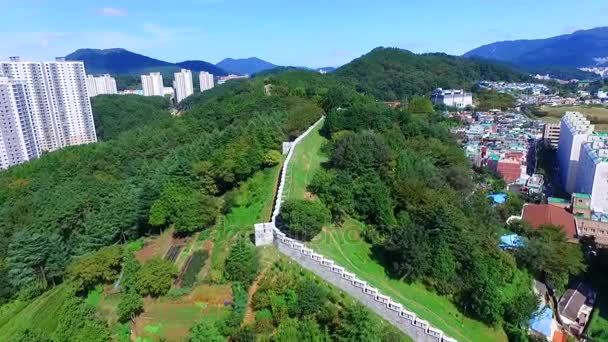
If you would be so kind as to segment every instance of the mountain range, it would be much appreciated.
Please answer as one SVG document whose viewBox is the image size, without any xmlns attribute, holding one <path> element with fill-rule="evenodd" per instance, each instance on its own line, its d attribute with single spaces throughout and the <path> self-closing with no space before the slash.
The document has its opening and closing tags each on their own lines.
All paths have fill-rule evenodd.
<svg viewBox="0 0 608 342">
<path fill-rule="evenodd" d="M 100 74 L 107 73 L 115 75 L 136 75 L 153 71 L 159 71 L 165 73 L 173 72 L 183 68 L 198 72 L 203 70 L 218 76 L 224 76 L 229 73 L 242 74 L 252 74 L 277 67 L 278 66 L 255 57 L 242 59 L 236 59 L 228 58 L 215 65 L 216 64 L 201 60 L 189 60 L 177 63 L 173 63 L 153 58 L 139 54 L 120 48 L 114 48 L 112 49 L 79 49 L 65 56 L 66 60 L 74 60 L 83 61 L 87 72 L 91 74 Z"/>
<path fill-rule="evenodd" d="M 598 66 L 608 66 L 608 27 L 599 27 L 586 30 L 580 30 L 570 34 L 566 34 L 544 39 L 518 40 L 497 42 L 481 46 L 464 54 L 463 57 L 475 57 L 506 62 L 522 67 L 545 67 L 549 66 L 574 68 Z"/>
</svg>

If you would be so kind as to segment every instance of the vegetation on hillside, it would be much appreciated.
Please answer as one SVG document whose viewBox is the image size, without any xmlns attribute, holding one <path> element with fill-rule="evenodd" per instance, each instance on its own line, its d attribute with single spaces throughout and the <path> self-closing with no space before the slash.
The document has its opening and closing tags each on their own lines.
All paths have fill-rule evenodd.
<svg viewBox="0 0 608 342">
<path fill-rule="evenodd" d="M 336 70 L 335 75 L 340 79 L 355 86 L 358 91 L 386 101 L 393 100 L 402 100 L 415 95 L 426 95 L 436 88 L 443 88 L 470 89 L 474 83 L 483 80 L 519 81 L 529 79 L 526 75 L 515 72 L 504 66 L 493 63 L 467 59 L 439 53 L 427 54 L 415 54 L 408 51 L 395 48 L 376 48 L 369 53 Z"/>
<path fill-rule="evenodd" d="M 170 104 L 168 99 L 161 97 L 145 97 L 134 95 L 101 95 L 91 98 L 94 119 L 98 138 L 102 140 L 107 140 L 115 138 L 122 133 L 140 127 L 144 126 L 151 122 L 157 122 L 172 119 L 168 111 Z"/>
<path fill-rule="evenodd" d="M 448 132 L 441 123 L 442 118 L 433 113 L 421 115 L 387 108 L 380 112 L 376 102 L 357 95 L 351 102 L 355 105 L 329 110 L 324 129 L 330 139 L 328 168 L 320 171 L 313 180 L 309 189 L 317 195 L 332 212 L 335 222 L 339 224 L 349 216 L 367 222 L 365 236 L 372 245 L 377 258 L 394 277 L 413 282 L 422 282 L 440 294 L 448 296 L 467 314 L 490 325 L 502 323 L 516 330 L 521 326 L 526 326 L 528 318 L 535 309 L 535 297 L 530 286 L 531 279 L 527 272 L 518 269 L 515 257 L 499 250 L 496 240 L 502 229 L 498 214 L 488 203 L 485 192 L 473 191 L 473 174 L 460 148 L 452 142 Z M 373 126 L 369 124 L 368 113 L 376 113 Z M 522 307 L 523 302 L 530 304 Z"/>
<path fill-rule="evenodd" d="M 0 232 L 3 237 L 0 242 L 1 276 L 5 279 L 2 298 L 6 299 L 23 288 L 40 283 L 45 287 L 62 281 L 69 258 L 89 253 L 102 247 L 135 238 L 144 233 L 175 225 L 177 230 L 185 233 L 203 229 L 213 224 L 218 214 L 222 195 L 261 169 L 275 165 L 279 160 L 267 156 L 277 154 L 288 133 L 302 131 L 319 117 L 321 110 L 314 102 L 315 92 L 301 97 L 289 92 L 280 96 L 264 96 L 262 80 L 226 85 L 219 91 L 210 91 L 202 101 L 192 105 L 186 116 L 170 118 L 163 114 L 167 104 L 160 99 L 108 96 L 96 103 L 96 113 L 109 140 L 98 144 L 74 147 L 51 153 L 39 159 L 0 173 Z M 137 111 L 137 101 L 147 101 L 146 108 L 158 112 L 145 121 L 145 110 Z M 139 120 L 110 120 L 120 114 L 136 116 Z M 104 126 L 105 118 L 113 122 L 110 127 Z M 29 258 L 20 258 L 22 253 L 27 253 Z M 121 103 L 134 110 L 123 109 Z"/>
<path fill-rule="evenodd" d="M 275 262 L 259 282 L 257 290 L 253 298 L 254 321 L 250 324 L 233 326 L 230 318 L 218 321 L 215 325 L 202 321 L 191 329 L 190 341 L 223 341 L 227 338 L 236 341 L 253 341 L 258 340 L 283 342 L 304 341 L 410 341 L 402 333 L 379 318 L 362 306 L 313 275 L 300 269 L 284 259 Z"/>
</svg>

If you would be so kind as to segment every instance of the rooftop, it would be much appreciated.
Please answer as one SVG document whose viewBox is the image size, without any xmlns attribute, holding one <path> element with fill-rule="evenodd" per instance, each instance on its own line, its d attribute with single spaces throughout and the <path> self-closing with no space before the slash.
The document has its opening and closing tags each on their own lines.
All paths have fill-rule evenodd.
<svg viewBox="0 0 608 342">
<path fill-rule="evenodd" d="M 522 219 L 531 224 L 533 228 L 538 229 L 544 225 L 549 225 L 561 226 L 569 239 L 576 238 L 576 229 L 574 216 L 563 208 L 547 204 L 524 204 Z"/>
<path fill-rule="evenodd" d="M 572 196 L 576 198 L 590 199 L 591 197 L 591 195 L 589 194 L 577 193 L 573 193 Z"/>
</svg>

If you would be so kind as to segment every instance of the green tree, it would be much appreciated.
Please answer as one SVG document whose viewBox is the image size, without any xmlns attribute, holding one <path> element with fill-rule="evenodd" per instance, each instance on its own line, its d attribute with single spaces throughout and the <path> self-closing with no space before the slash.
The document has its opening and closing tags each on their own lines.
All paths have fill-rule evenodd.
<svg viewBox="0 0 608 342">
<path fill-rule="evenodd" d="M 330 219 L 330 214 L 323 204 L 317 201 L 303 200 L 287 200 L 282 206 L 279 217 L 280 223 L 290 235 L 302 240 L 310 240 L 320 232 L 324 224 L 328 223 Z"/>
<path fill-rule="evenodd" d="M 410 113 L 423 114 L 433 113 L 434 111 L 432 102 L 427 98 L 419 96 L 415 96 L 410 99 L 408 104 L 407 109 Z"/>
<path fill-rule="evenodd" d="M 223 342 L 227 340 L 219 332 L 216 327 L 205 320 L 200 320 L 197 324 L 193 326 L 190 330 L 189 342 Z"/>
<path fill-rule="evenodd" d="M 282 342 L 301 341 L 298 321 L 292 318 L 287 318 L 282 321 L 278 327 L 276 332 L 273 337 L 273 341 L 278 342 Z"/>
<path fill-rule="evenodd" d="M 302 317 L 306 316 L 313 315 L 318 312 L 326 301 L 326 293 L 324 289 L 317 284 L 313 282 L 308 281 L 304 281 L 299 284 L 296 290 L 297 296 L 297 305 L 298 315 Z"/>
<path fill-rule="evenodd" d="M 138 293 L 134 291 L 128 291 L 122 295 L 120 301 L 118 305 L 118 318 L 120 322 L 126 322 L 130 320 L 134 320 L 137 315 L 143 311 L 143 305 L 144 305 L 142 297 Z"/>
<path fill-rule="evenodd" d="M 99 284 L 106 284 L 115 280 L 119 275 L 122 258 L 122 250 L 120 246 L 111 246 L 103 248 L 96 252 L 82 256 L 74 260 L 68 268 L 68 277 L 76 285 L 79 290 L 87 292 Z"/>
<path fill-rule="evenodd" d="M 527 242 L 523 248 L 518 249 L 515 255 L 519 264 L 527 268 L 534 274 L 540 274 L 544 277 L 546 281 L 559 291 L 563 290 L 569 281 L 569 277 L 578 275 L 585 270 L 585 265 L 582 252 L 578 245 L 569 243 L 564 231 L 559 226 L 545 225 L 536 230 L 532 231 Z"/>
<path fill-rule="evenodd" d="M 165 294 L 170 290 L 173 279 L 177 276 L 177 270 L 171 262 L 158 257 L 154 257 L 143 264 L 137 275 L 137 291 L 143 296 L 149 295 L 155 297 L 161 296 Z"/>
<path fill-rule="evenodd" d="M 225 269 L 224 267 L 225 276 L 228 280 L 240 282 L 246 285 L 251 284 L 257 275 L 259 264 L 255 248 L 246 237 L 239 237 L 230 251 L 225 263 Z"/>
<path fill-rule="evenodd" d="M 381 333 L 380 328 L 376 321 L 372 318 L 369 312 L 360 304 L 355 304 L 346 307 L 341 318 L 341 323 L 337 330 L 336 334 L 339 341 L 381 341 Z"/>
</svg>

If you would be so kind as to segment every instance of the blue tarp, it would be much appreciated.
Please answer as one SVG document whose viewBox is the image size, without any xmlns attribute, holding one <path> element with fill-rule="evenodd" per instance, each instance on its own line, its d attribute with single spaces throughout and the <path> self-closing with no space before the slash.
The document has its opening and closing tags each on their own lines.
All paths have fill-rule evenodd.
<svg viewBox="0 0 608 342">
<path fill-rule="evenodd" d="M 530 320 L 530 325 L 531 329 L 537 332 L 542 334 L 548 338 L 551 338 L 552 334 L 552 330 L 553 312 L 551 308 L 547 306 L 541 306 L 534 315 L 534 318 Z"/>
<path fill-rule="evenodd" d="M 492 194 L 487 196 L 488 198 L 492 198 L 494 204 L 502 204 L 506 201 L 508 197 L 507 194 L 501 193 L 497 193 L 499 194 Z"/>
<path fill-rule="evenodd" d="M 510 235 L 505 235 L 501 236 L 500 241 L 499 247 L 503 249 L 512 249 L 522 247 L 524 246 L 524 242 L 521 237 L 516 234 L 508 234 Z"/>
</svg>

